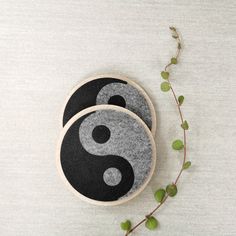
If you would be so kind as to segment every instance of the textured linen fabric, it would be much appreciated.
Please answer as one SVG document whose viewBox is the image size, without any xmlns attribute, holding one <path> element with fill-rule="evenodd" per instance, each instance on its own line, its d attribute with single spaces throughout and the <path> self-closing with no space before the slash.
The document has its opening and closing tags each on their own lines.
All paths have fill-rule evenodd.
<svg viewBox="0 0 236 236">
<path fill-rule="evenodd" d="M 182 153 L 172 151 L 170 146 L 173 139 L 182 137 L 177 110 L 171 94 L 160 92 L 160 72 L 175 52 L 175 44 L 167 27 L 174 25 L 179 29 L 184 40 L 183 49 L 179 64 L 171 68 L 171 76 L 176 92 L 185 96 L 183 112 L 190 125 L 188 136 L 188 157 L 193 163 L 193 167 L 184 173 L 179 183 L 179 191 L 176 197 L 167 201 L 156 215 L 160 223 L 160 227 L 157 231 L 149 232 L 143 226 L 137 229 L 135 235 L 190 236 L 231 236 L 236 235 L 235 212 L 236 200 L 236 158 L 235 154 L 236 128 L 236 59 L 236 2 L 232 0 L 224 1 L 197 0 L 193 1 L 183 0 L 176 1 L 132 0 L 115 1 L 69 0 L 23 0 L 19 1 L 7 0 L 0 0 L 0 159 L 0 236 L 101 236 L 117 236 L 124 235 L 120 230 L 119 223 L 128 217 L 135 223 L 155 207 L 153 191 L 173 181 L 181 165 Z M 154 176 L 144 192 L 128 203 L 114 207 L 93 206 L 78 199 L 63 185 L 57 173 L 55 162 L 56 145 L 61 126 L 60 113 L 68 92 L 80 81 L 97 73 L 120 73 L 132 78 L 143 86 L 154 102 L 157 113 L 157 153 L 158 163 Z"/>
</svg>

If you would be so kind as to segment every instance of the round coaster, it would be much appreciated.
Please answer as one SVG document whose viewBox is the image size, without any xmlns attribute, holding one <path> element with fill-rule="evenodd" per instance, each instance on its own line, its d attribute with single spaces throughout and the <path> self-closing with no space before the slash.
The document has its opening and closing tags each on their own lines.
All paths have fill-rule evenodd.
<svg viewBox="0 0 236 236">
<path fill-rule="evenodd" d="M 116 205 L 128 201 L 140 193 L 145 187 L 149 181 L 154 171 L 156 160 L 156 150 L 153 136 L 148 128 L 142 120 L 132 112 L 121 107 L 110 105 L 98 105 L 86 109 L 78 113 L 70 120 L 66 124 L 62 131 L 58 145 L 57 154 L 57 166 L 60 174 L 66 184 L 72 192 L 86 201 L 99 205 Z"/>
<path fill-rule="evenodd" d="M 115 75 L 101 75 L 89 78 L 76 86 L 71 93 L 68 98 L 64 107 L 63 112 L 63 126 L 76 114 L 86 108 L 96 105 L 108 104 L 120 106 L 125 108 L 133 112 L 141 118 L 152 132 L 155 136 L 156 126 L 156 116 L 155 112 L 154 107 L 150 99 L 144 90 L 138 85 L 134 82 L 127 78 Z"/>
</svg>

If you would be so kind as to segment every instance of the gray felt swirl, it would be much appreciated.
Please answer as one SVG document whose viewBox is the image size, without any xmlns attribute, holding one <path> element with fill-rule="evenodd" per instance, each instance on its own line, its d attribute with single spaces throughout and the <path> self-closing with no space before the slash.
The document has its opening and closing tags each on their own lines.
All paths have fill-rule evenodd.
<svg viewBox="0 0 236 236">
<path fill-rule="evenodd" d="M 116 83 L 112 83 L 106 85 L 101 89 L 97 95 L 96 102 L 97 105 L 105 104 L 109 104 L 110 99 L 114 96 L 118 94 L 120 96 L 124 98 L 126 105 L 125 103 L 125 108 L 133 112 L 141 118 L 146 124 L 150 129 L 152 126 L 152 120 L 150 107 L 148 105 L 147 101 L 143 95 L 135 88 L 129 84 Z"/>
<path fill-rule="evenodd" d="M 96 106 L 86 109 L 93 112 L 89 112 L 83 111 L 83 116 L 77 115 L 72 119 L 67 126 L 60 145 L 60 162 L 61 168 L 67 180 L 76 191 L 85 197 L 92 200 L 105 202 L 121 200 L 129 197 L 143 187 L 149 179 L 154 167 L 155 162 L 153 157 L 155 151 L 153 138 L 150 132 L 145 125 L 138 117 L 122 108 L 116 109 L 116 106 L 106 106 L 106 109 L 101 109 L 105 106 Z"/>
</svg>

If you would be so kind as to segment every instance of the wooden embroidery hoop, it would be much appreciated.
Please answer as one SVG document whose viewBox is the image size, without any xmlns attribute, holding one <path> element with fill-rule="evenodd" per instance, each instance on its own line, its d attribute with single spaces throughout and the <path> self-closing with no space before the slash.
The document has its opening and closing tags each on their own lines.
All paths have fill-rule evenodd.
<svg viewBox="0 0 236 236">
<path fill-rule="evenodd" d="M 68 95 L 62 108 L 61 114 L 60 117 L 60 126 L 63 126 L 62 123 L 64 112 L 64 111 L 69 100 L 76 90 L 78 89 L 85 84 L 93 80 L 95 80 L 101 78 L 107 79 L 112 78 L 120 79 L 121 80 L 126 81 L 126 82 L 134 87 L 143 95 L 147 102 L 151 112 L 152 126 L 151 133 L 152 131 L 153 137 L 155 137 L 156 131 L 156 114 L 154 106 L 150 98 L 147 94 L 145 90 L 138 84 L 132 80 L 124 76 L 115 74 L 98 74 L 93 76 L 92 76 L 78 83 L 71 91 Z"/>
<path fill-rule="evenodd" d="M 156 146 L 152 133 L 142 119 L 132 112 L 124 108 L 118 106 L 110 105 L 97 105 L 85 109 L 78 113 L 69 120 L 61 132 L 57 146 L 56 155 L 56 165 L 60 176 L 67 187 L 73 193 L 82 200 L 95 205 L 108 206 L 112 206 L 121 204 L 126 202 L 132 199 L 142 192 L 149 182 L 154 172 L 156 164 Z M 147 177 L 144 182 L 139 188 L 139 189 L 126 198 L 121 198 L 120 200 L 112 201 L 100 201 L 92 199 L 89 198 L 83 195 L 74 189 L 73 187 L 68 181 L 63 172 L 60 159 L 60 154 L 61 146 L 63 139 L 64 136 L 72 124 L 81 117 L 91 112 L 97 111 L 99 110 L 113 110 L 123 112 L 129 115 L 138 121 L 144 128 L 150 140 L 152 147 L 152 160 L 151 169 L 148 176 Z"/>
</svg>

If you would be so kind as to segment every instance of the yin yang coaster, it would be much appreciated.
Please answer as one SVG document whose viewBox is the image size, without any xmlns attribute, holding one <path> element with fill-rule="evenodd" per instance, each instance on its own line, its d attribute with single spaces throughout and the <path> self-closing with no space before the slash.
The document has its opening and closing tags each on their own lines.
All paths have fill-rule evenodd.
<svg viewBox="0 0 236 236">
<path fill-rule="evenodd" d="M 74 194 L 89 202 L 100 205 L 116 205 L 128 201 L 140 193 L 145 187 L 149 181 L 154 171 L 156 160 L 156 151 L 155 144 L 152 133 L 142 119 L 132 112 L 119 106 L 109 105 L 98 105 L 85 109 L 78 113 L 71 119 L 67 122 L 61 133 L 57 151 L 57 166 L 60 174 L 66 184 Z"/>
<path fill-rule="evenodd" d="M 152 132 L 153 135 L 155 135 L 156 127 L 156 117 L 154 107 L 150 99 L 144 90 L 137 84 L 128 78 L 116 75 L 101 75 L 89 78 L 76 86 L 69 96 L 67 100 L 63 110 L 62 121 L 62 125 L 65 126 L 68 121 L 75 115 L 79 112 L 86 108 L 96 105 L 107 104 L 115 105 L 123 107 L 133 112 L 141 118 Z"/>
</svg>

